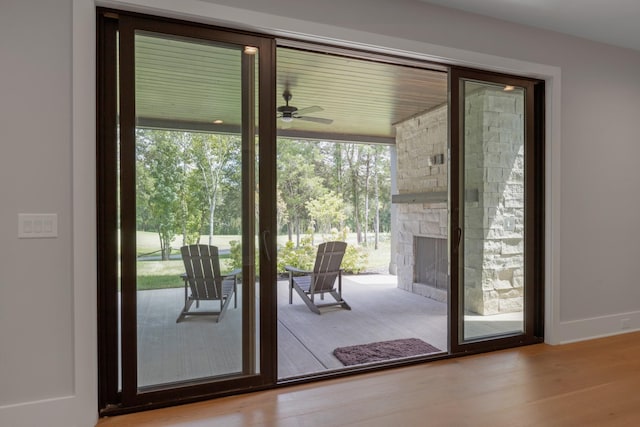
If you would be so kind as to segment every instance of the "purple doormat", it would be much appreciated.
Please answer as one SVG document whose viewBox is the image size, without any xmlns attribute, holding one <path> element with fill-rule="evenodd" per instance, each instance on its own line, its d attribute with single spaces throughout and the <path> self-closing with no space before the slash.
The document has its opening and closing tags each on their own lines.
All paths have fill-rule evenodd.
<svg viewBox="0 0 640 427">
<path fill-rule="evenodd" d="M 334 356 L 337 358 L 346 366 L 361 364 L 398 358 L 429 354 L 430 353 L 440 352 L 441 350 L 417 338 L 410 338 L 406 339 L 401 339 L 337 348 L 333 352 Z"/>
</svg>

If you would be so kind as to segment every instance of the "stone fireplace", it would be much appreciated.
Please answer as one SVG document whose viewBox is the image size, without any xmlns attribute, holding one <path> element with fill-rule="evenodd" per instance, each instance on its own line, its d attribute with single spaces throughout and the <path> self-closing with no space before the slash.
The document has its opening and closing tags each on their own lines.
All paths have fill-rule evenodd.
<svg viewBox="0 0 640 427">
<path fill-rule="evenodd" d="M 524 179 L 522 131 L 518 129 L 519 116 L 522 112 L 522 103 L 498 89 L 482 89 L 469 94 L 466 103 L 471 112 L 464 132 L 474 137 L 474 145 L 469 147 L 465 159 L 467 166 L 465 212 L 465 238 L 464 293 L 465 311 L 486 315 L 521 311 L 523 306 L 523 245 L 522 232 L 524 213 L 524 201 L 521 195 Z M 396 188 L 392 200 L 396 214 L 395 228 L 395 265 L 399 288 L 441 301 L 446 301 L 449 289 L 448 262 L 448 181 L 447 170 L 448 113 L 446 104 L 396 124 Z"/>
<path fill-rule="evenodd" d="M 400 123 L 396 127 L 396 148 L 397 164 L 396 181 L 397 193 L 392 199 L 395 205 L 397 222 L 396 247 L 396 268 L 399 288 L 444 302 L 448 294 L 448 254 L 447 243 L 448 227 L 447 204 L 447 137 L 448 127 L 447 106 L 443 105 Z"/>
<path fill-rule="evenodd" d="M 426 294 L 437 300 L 446 301 L 449 280 L 448 273 L 448 247 L 446 238 L 438 238 L 423 236 L 414 236 L 414 275 L 412 287 L 416 289 L 417 293 Z M 418 291 L 422 288 L 422 292 Z"/>
</svg>

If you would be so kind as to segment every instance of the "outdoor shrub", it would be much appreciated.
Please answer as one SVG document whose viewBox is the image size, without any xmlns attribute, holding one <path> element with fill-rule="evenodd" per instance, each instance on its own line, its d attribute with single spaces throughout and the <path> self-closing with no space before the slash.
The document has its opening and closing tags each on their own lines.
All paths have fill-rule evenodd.
<svg viewBox="0 0 640 427">
<path fill-rule="evenodd" d="M 241 241 L 233 240 L 229 242 L 230 246 L 230 250 L 229 263 L 230 271 L 234 269 L 241 269 L 241 271 L 243 267 L 242 256 L 242 246 Z M 256 275 L 259 275 L 259 257 L 256 252 L 255 263 L 255 267 Z"/>
<path fill-rule="evenodd" d="M 231 269 L 242 269 L 243 266 L 242 261 L 242 246 L 240 242 L 236 240 L 229 241 L 230 247 L 230 251 Z"/>
<path fill-rule="evenodd" d="M 298 247 L 295 247 L 293 241 L 288 241 L 284 246 L 279 249 L 277 266 L 279 272 L 284 273 L 286 265 L 305 270 L 312 270 L 315 261 L 317 250 L 317 246 L 312 245 L 312 236 L 309 235 L 302 238 Z M 344 271 L 348 273 L 356 274 L 360 273 L 366 269 L 368 258 L 367 253 L 364 249 L 355 245 L 348 244 L 341 266 Z M 348 230 L 347 228 L 340 232 L 334 229 L 331 235 L 325 237 L 324 241 L 345 241 Z"/>
<path fill-rule="evenodd" d="M 312 244 L 312 236 L 308 235 L 301 238 L 299 247 L 296 247 L 293 241 L 288 241 L 278 249 L 277 268 L 278 272 L 285 274 L 285 266 L 290 266 L 305 270 L 312 270 L 315 262 L 317 250 L 317 246 Z M 368 258 L 367 251 L 363 248 L 352 244 L 348 244 L 341 266 L 343 270 L 347 273 L 357 274 L 362 272 L 366 269 Z M 242 268 L 242 244 L 238 241 L 234 240 L 230 242 L 230 268 L 234 269 L 238 268 Z M 340 232 L 335 231 L 323 241 L 345 241 L 346 231 Z"/>
<path fill-rule="evenodd" d="M 344 272 L 354 274 L 358 274 L 364 271 L 367 265 L 367 260 L 368 256 L 366 251 L 362 248 L 354 245 L 348 244 L 341 266 Z"/>
<path fill-rule="evenodd" d="M 302 237 L 299 247 L 295 247 L 293 241 L 287 241 L 285 245 L 279 249 L 278 254 L 277 268 L 279 272 L 284 273 L 285 271 L 285 266 L 290 266 L 305 270 L 312 270 L 315 259 L 317 250 L 311 243 L 311 237 Z"/>
<path fill-rule="evenodd" d="M 368 254 L 365 249 L 359 246 L 351 244 L 348 244 L 341 266 L 344 272 L 348 273 L 357 274 L 362 272 L 366 269 L 368 260 Z M 350 229 L 346 227 L 341 230 L 333 229 L 331 231 L 331 236 L 325 237 L 325 241 L 346 241 Z"/>
</svg>

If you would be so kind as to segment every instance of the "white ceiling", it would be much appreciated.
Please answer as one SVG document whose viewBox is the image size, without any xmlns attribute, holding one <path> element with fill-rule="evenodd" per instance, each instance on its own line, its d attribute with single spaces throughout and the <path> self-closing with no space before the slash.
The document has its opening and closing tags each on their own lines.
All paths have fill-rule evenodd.
<svg viewBox="0 0 640 427">
<path fill-rule="evenodd" d="M 640 51 L 640 0 L 421 0 L 423 2 L 466 11 L 503 20 L 567 34 L 622 47 L 633 49 Z"/>
</svg>

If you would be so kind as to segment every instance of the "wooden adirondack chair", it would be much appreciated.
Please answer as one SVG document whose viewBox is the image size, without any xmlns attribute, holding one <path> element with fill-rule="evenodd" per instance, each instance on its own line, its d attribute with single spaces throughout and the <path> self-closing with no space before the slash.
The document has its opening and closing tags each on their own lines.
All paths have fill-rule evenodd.
<svg viewBox="0 0 640 427">
<path fill-rule="evenodd" d="M 237 277 L 242 270 L 237 269 L 225 276 L 221 276 L 218 250 L 216 246 L 202 245 L 190 245 L 181 247 L 181 252 L 186 272 L 180 276 L 184 279 L 185 293 L 185 305 L 176 321 L 179 322 L 187 316 L 200 315 L 216 315 L 216 323 L 221 320 L 233 296 L 234 308 L 237 307 Z M 189 311 L 195 300 L 197 308 L 201 301 L 219 300 L 220 306 L 219 310 L 211 311 Z"/>
<path fill-rule="evenodd" d="M 309 271 L 302 270 L 291 266 L 286 266 L 285 270 L 289 272 L 289 304 L 292 304 L 293 296 L 293 289 L 297 292 L 311 311 L 321 315 L 320 307 L 339 306 L 350 311 L 352 309 L 342 297 L 341 263 L 345 253 L 347 244 L 345 242 L 331 241 L 319 245 L 313 270 Z M 335 299 L 335 302 L 317 304 L 315 298 L 318 293 L 323 301 L 325 292 L 329 294 Z M 337 291 L 335 286 L 336 278 L 338 283 Z"/>
</svg>

